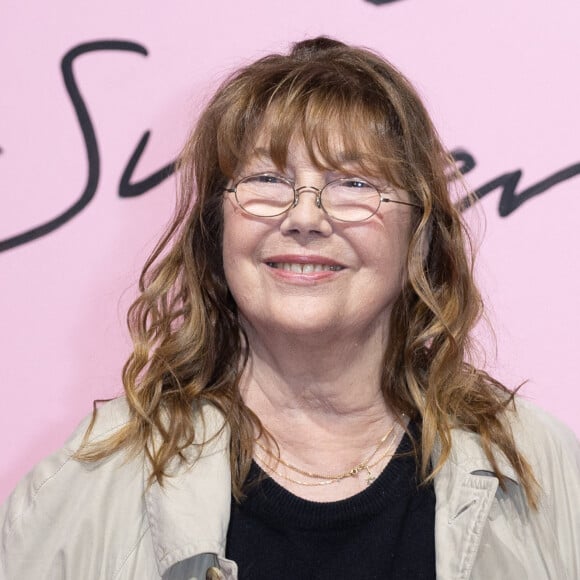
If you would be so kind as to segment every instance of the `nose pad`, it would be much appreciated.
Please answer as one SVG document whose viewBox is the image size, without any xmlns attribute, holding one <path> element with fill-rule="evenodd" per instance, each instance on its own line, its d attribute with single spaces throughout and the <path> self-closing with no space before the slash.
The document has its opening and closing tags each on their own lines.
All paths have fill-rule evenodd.
<svg viewBox="0 0 580 580">
<path fill-rule="evenodd" d="M 322 190 L 313 186 L 302 186 L 295 189 L 296 194 L 296 198 L 293 207 L 296 207 L 301 197 L 301 194 L 306 191 L 309 191 L 315 194 L 315 204 L 318 209 L 322 209 L 321 196 L 321 192 Z"/>
<path fill-rule="evenodd" d="M 331 232 L 331 227 L 328 220 L 328 217 L 322 205 L 320 196 L 321 190 L 312 186 L 303 186 L 295 189 L 295 201 L 290 211 L 287 213 L 282 225 L 283 231 L 306 232 L 318 232 L 327 235 Z M 314 207 L 310 206 L 311 200 L 306 198 L 302 206 L 298 207 L 299 202 L 304 192 L 315 194 Z"/>
</svg>

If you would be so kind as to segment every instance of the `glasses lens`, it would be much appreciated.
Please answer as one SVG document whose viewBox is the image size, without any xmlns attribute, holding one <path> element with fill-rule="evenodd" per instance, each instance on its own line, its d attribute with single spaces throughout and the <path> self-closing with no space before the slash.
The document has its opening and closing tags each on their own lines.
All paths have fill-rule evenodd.
<svg viewBox="0 0 580 580">
<path fill-rule="evenodd" d="M 239 182 L 236 189 L 236 198 L 239 204 L 244 210 L 253 215 L 264 217 L 271 217 L 282 214 L 290 208 L 294 201 L 294 190 L 291 184 L 278 176 L 267 174 L 260 174 L 246 177 Z"/>
<path fill-rule="evenodd" d="M 350 222 L 363 221 L 369 218 L 376 213 L 381 203 L 381 199 L 380 194 L 376 187 L 364 180 L 359 178 L 345 178 L 328 183 L 321 194 L 322 203 L 328 214 L 338 220 Z"/>
</svg>

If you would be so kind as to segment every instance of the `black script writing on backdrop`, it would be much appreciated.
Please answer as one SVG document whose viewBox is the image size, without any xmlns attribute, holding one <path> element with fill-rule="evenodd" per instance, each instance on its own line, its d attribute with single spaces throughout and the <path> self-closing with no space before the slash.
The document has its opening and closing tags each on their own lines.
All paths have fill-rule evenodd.
<svg viewBox="0 0 580 580">
<path fill-rule="evenodd" d="M 146 131 L 141 138 L 129 160 L 122 174 L 119 185 L 119 197 L 135 197 L 147 192 L 158 185 L 175 171 L 175 162 L 171 162 L 145 179 L 134 183 L 131 182 L 131 178 L 140 158 L 144 151 L 150 136 L 150 131 Z"/>
<path fill-rule="evenodd" d="M 78 198 L 59 215 L 43 224 L 32 227 L 21 233 L 0 241 L 0 252 L 8 250 L 40 238 L 54 231 L 68 222 L 81 212 L 93 199 L 98 187 L 100 172 L 100 155 L 95 128 L 89 114 L 88 108 L 82 96 L 73 72 L 73 65 L 78 56 L 103 51 L 128 51 L 144 56 L 148 54 L 144 46 L 134 42 L 122 40 L 104 40 L 79 44 L 67 52 L 60 63 L 64 83 L 79 124 L 84 140 L 88 167 L 86 185 Z M 557 171 L 534 185 L 518 192 L 518 186 L 523 173 L 521 169 L 511 171 L 492 179 L 475 190 L 474 196 L 477 201 L 496 190 L 501 191 L 498 209 L 499 216 L 506 217 L 531 199 L 559 184 L 580 174 L 580 163 L 576 163 Z M 128 161 L 119 181 L 119 197 L 130 198 L 142 195 L 154 188 L 174 172 L 175 164 L 173 160 L 141 181 L 133 181 L 133 175 L 151 135 L 150 131 L 145 131 L 136 146 Z M 469 152 L 461 148 L 451 152 L 462 174 L 466 174 L 476 166 L 475 157 Z M 467 197 L 459 202 L 459 207 L 465 211 L 473 201 Z"/>
<path fill-rule="evenodd" d="M 401 0 L 366 0 L 366 1 L 376 5 L 379 5 L 390 4 Z"/>
<path fill-rule="evenodd" d="M 519 192 L 516 191 L 523 174 L 523 170 L 517 170 L 500 175 L 487 183 L 477 188 L 474 192 L 475 198 L 479 200 L 497 189 L 501 190 L 498 212 L 501 217 L 507 217 L 525 202 L 559 184 L 580 174 L 580 163 L 575 163 L 554 173 L 531 186 Z M 454 150 L 452 155 L 456 162 L 461 173 L 466 174 L 476 166 L 475 160 L 471 154 L 464 150 Z M 466 196 L 459 203 L 459 208 L 465 211 L 474 201 Z"/>
<path fill-rule="evenodd" d="M 144 56 L 148 54 L 145 47 L 135 42 L 120 40 L 103 40 L 84 43 L 74 47 L 65 54 L 61 62 L 61 70 L 64 83 L 73 107 L 83 136 L 87 161 L 87 177 L 84 189 L 76 200 L 60 214 L 44 223 L 33 227 L 19 234 L 0 241 L 0 252 L 5 251 L 44 236 L 61 227 L 81 212 L 94 198 L 98 186 L 100 170 L 100 157 L 96 134 L 88 109 L 75 78 L 73 66 L 76 59 L 84 54 L 106 51 L 129 51 Z M 122 183 L 126 196 L 137 195 L 157 185 L 173 172 L 173 164 L 170 164 L 143 181 L 133 184 L 129 181 L 134 167 L 148 140 L 150 132 L 146 132 L 138 145 L 123 174 Z"/>
</svg>

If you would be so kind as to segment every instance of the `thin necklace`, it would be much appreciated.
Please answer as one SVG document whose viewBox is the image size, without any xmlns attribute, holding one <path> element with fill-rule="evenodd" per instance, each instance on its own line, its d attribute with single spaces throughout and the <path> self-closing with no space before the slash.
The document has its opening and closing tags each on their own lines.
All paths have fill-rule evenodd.
<svg viewBox="0 0 580 580">
<path fill-rule="evenodd" d="M 357 477 L 361 472 L 366 471 L 367 476 L 366 481 L 367 486 L 371 484 L 376 478 L 370 470 L 375 467 L 389 455 L 393 455 L 392 448 L 397 437 L 392 437 L 385 451 L 375 462 L 371 464 L 372 460 L 394 431 L 396 424 L 395 422 L 378 443 L 373 451 L 367 459 L 345 472 L 336 475 L 320 474 L 303 470 L 295 466 L 275 455 L 256 440 L 256 444 L 263 452 L 292 471 L 311 479 L 323 480 L 312 482 L 294 479 L 278 471 L 273 467 L 262 457 L 256 456 L 265 468 L 269 471 L 290 482 L 305 486 L 319 486 L 337 483 L 349 477 Z"/>
</svg>

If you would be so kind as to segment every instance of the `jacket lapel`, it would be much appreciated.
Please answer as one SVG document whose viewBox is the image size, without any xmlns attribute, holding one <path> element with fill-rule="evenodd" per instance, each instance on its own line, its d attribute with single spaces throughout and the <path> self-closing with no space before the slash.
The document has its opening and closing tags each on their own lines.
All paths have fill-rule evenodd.
<svg viewBox="0 0 580 580">
<path fill-rule="evenodd" d="M 452 434 L 452 454 L 435 478 L 434 484 L 436 497 L 435 540 L 437 576 L 438 580 L 466 580 L 470 578 L 473 567 L 480 545 L 483 530 L 493 503 L 499 483 L 486 456 L 481 447 L 479 435 L 455 429 Z M 511 466 L 498 451 L 497 458 L 498 466 L 507 477 L 517 482 L 517 478 Z M 432 457 L 435 463 L 441 453 L 438 447 Z"/>
</svg>

